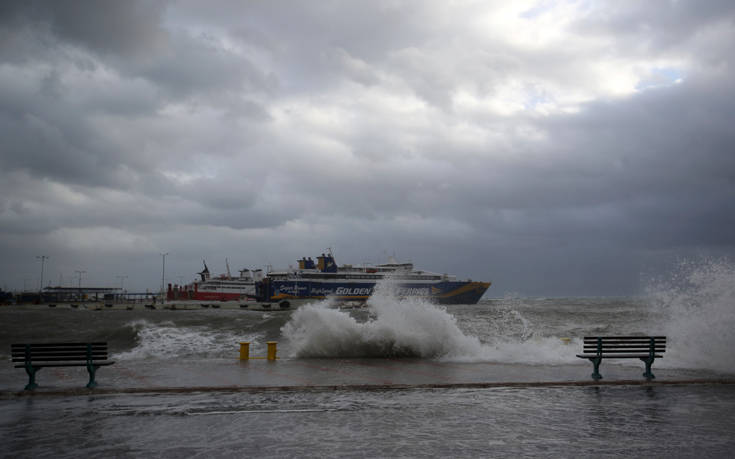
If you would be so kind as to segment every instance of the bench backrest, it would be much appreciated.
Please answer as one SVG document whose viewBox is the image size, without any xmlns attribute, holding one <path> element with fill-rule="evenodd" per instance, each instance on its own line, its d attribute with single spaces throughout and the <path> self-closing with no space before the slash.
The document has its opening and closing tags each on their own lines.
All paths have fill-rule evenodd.
<svg viewBox="0 0 735 459">
<path fill-rule="evenodd" d="M 94 361 L 106 360 L 108 356 L 106 342 L 97 342 L 93 343 L 45 343 L 23 344 L 11 344 L 12 362 L 64 362 L 85 361 L 89 360 Z"/>
<path fill-rule="evenodd" d="M 661 353 L 665 351 L 666 347 L 666 336 L 606 336 L 604 337 L 584 337 L 584 353 L 625 354 L 642 354 L 646 353 L 651 354 Z"/>
</svg>

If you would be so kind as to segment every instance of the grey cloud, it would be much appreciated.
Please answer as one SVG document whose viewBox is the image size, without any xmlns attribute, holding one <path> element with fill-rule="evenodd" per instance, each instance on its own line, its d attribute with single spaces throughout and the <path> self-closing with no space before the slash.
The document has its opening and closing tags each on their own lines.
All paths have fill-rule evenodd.
<svg viewBox="0 0 735 459">
<path fill-rule="evenodd" d="M 690 39 L 694 35 L 720 21 L 731 22 L 727 19 L 735 13 L 735 4 L 726 0 L 718 0 L 707 2 L 685 1 L 672 1 L 661 4 L 631 1 L 618 2 L 611 8 L 592 9 L 589 15 L 575 26 L 584 33 L 613 33 L 633 47 L 654 50 L 660 50 L 680 45 Z"/>
<path fill-rule="evenodd" d="M 459 107 L 453 98 L 460 89 L 482 97 L 493 97 L 511 80 L 532 104 L 551 100 L 562 85 L 598 58 L 574 48 L 537 49 L 473 36 L 464 23 L 485 7 L 448 9 L 423 3 L 327 4 L 218 3 L 47 3 L 3 4 L 0 14 L 0 38 L 0 167 L 0 249 L 24 261 L 20 267 L 2 263 L 0 273 L 16 285 L 24 280 L 15 271 L 33 271 L 35 250 L 47 247 L 59 272 L 80 264 L 110 280 L 118 271 L 135 272 L 141 287 L 157 275 L 157 250 L 172 252 L 172 269 L 189 278 L 203 257 L 222 260 L 237 255 L 243 265 L 283 265 L 333 246 L 341 263 L 377 262 L 392 251 L 426 269 L 495 281 L 495 295 L 515 290 L 531 294 L 603 294 L 636 292 L 641 272 L 683 253 L 735 254 L 735 157 L 732 153 L 735 86 L 721 64 L 732 61 L 727 42 L 705 36 L 730 36 L 720 25 L 734 17 L 728 4 L 615 4 L 583 16 L 573 27 L 580 41 L 604 36 L 614 57 L 686 62 L 684 80 L 676 84 L 664 78 L 626 96 L 596 96 L 567 113 L 526 110 L 501 115 L 480 105 L 475 111 Z M 115 266 L 95 257 L 88 240 L 103 240 L 110 231 L 120 240 L 106 251 Z M 406 111 L 406 101 L 422 107 Z"/>
<path fill-rule="evenodd" d="M 63 40 L 68 40 L 103 53 L 111 53 L 132 56 L 147 54 L 159 43 L 165 41 L 167 35 L 160 24 L 165 2 L 159 1 L 145 1 L 83 0 L 81 1 L 35 1 L 29 2 L 31 17 L 39 21 L 48 21 L 51 25 L 51 30 Z"/>
<path fill-rule="evenodd" d="M 278 84 L 275 76 L 264 72 L 248 60 L 224 49 L 218 44 L 204 35 L 193 37 L 185 33 L 175 33 L 169 48 L 154 60 L 145 62 L 132 76 L 139 75 L 154 81 L 158 87 L 171 90 L 173 97 L 240 89 L 265 93 L 271 92 Z"/>
</svg>

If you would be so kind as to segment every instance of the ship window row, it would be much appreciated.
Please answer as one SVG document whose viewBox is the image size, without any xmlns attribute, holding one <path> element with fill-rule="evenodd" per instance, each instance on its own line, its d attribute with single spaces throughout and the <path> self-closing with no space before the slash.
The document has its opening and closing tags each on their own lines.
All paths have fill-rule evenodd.
<svg viewBox="0 0 735 459">
<path fill-rule="evenodd" d="M 237 287 L 241 286 L 252 285 L 252 282 L 222 282 L 210 281 L 205 284 L 208 286 L 224 286 Z"/>
<path fill-rule="evenodd" d="M 306 279 L 361 279 L 380 280 L 386 277 L 382 275 L 356 275 L 352 274 L 344 275 L 332 275 L 328 274 L 302 274 L 297 278 Z M 437 275 L 433 276 L 421 275 L 399 275 L 394 278 L 404 280 L 441 280 L 442 276 Z M 273 276 L 273 278 L 281 279 L 286 278 L 286 276 Z"/>
<path fill-rule="evenodd" d="M 384 276 L 376 275 L 346 275 L 312 274 L 302 274 L 298 277 L 305 279 L 370 279 L 375 280 L 382 279 Z"/>
<path fill-rule="evenodd" d="M 249 288 L 247 287 L 231 287 L 226 285 L 221 287 L 215 287 L 208 285 L 206 285 L 199 289 L 200 290 L 234 290 L 238 291 L 242 290 L 246 290 Z"/>
</svg>

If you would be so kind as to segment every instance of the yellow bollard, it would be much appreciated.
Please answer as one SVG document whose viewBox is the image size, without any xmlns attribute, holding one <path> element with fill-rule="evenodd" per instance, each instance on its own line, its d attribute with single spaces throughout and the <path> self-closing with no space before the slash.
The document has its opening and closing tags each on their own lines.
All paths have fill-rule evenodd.
<svg viewBox="0 0 735 459">
<path fill-rule="evenodd" d="M 277 346 L 277 342 L 273 341 L 268 341 L 267 344 L 267 360 L 272 361 L 276 360 Z"/>
<path fill-rule="evenodd" d="M 240 342 L 240 360 L 249 360 L 249 342 Z"/>
</svg>

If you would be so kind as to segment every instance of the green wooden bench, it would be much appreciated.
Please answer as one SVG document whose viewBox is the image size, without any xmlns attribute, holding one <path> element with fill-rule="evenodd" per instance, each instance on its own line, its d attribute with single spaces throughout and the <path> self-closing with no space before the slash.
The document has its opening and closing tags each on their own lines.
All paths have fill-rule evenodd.
<svg viewBox="0 0 735 459">
<path fill-rule="evenodd" d="M 18 363 L 14 368 L 25 368 L 30 380 L 24 390 L 32 390 L 38 387 L 35 381 L 35 373 L 43 367 L 65 367 L 82 366 L 87 368 L 89 375 L 89 381 L 86 387 L 93 388 L 97 385 L 95 381 L 95 372 L 100 367 L 114 364 L 114 361 L 108 361 L 107 342 L 97 342 L 93 343 L 57 343 L 11 344 L 12 363 Z"/>
<path fill-rule="evenodd" d="M 643 375 L 648 380 L 656 378 L 651 371 L 651 366 L 656 358 L 662 358 L 666 348 L 666 336 L 604 336 L 602 337 L 584 337 L 582 354 L 577 354 L 577 357 L 587 359 L 593 363 L 594 369 L 591 377 L 595 380 L 603 379 L 598 370 L 602 359 L 625 359 L 635 358 L 645 362 L 645 371 Z"/>
</svg>

